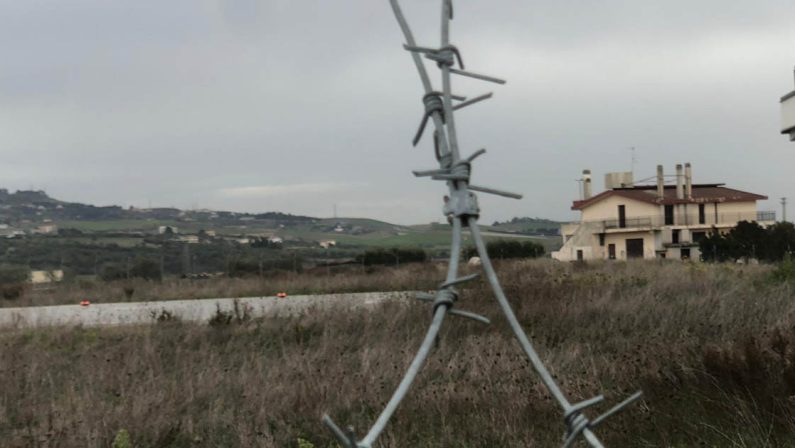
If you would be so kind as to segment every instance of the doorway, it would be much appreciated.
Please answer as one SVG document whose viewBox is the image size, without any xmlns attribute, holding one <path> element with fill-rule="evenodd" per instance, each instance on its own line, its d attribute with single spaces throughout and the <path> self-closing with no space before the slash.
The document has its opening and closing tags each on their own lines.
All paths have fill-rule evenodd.
<svg viewBox="0 0 795 448">
<path fill-rule="evenodd" d="M 627 258 L 643 258 L 644 254 L 644 241 L 642 237 L 637 239 L 626 239 L 626 248 Z"/>
</svg>

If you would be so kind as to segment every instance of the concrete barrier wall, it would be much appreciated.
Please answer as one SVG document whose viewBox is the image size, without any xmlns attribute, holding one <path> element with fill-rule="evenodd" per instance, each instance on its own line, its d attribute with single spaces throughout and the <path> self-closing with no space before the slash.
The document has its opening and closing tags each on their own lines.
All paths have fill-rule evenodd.
<svg viewBox="0 0 795 448">
<path fill-rule="evenodd" d="M 101 304 L 92 304 L 88 306 L 72 305 L 8 308 L 0 308 L 0 327 L 27 328 L 45 326 L 104 326 L 155 323 L 159 317 L 168 314 L 182 321 L 199 322 L 207 322 L 217 314 L 219 310 L 224 313 L 233 313 L 236 301 L 239 312 L 244 312 L 251 317 L 274 317 L 295 315 L 314 307 L 327 308 L 338 307 L 347 311 L 353 308 L 369 307 L 390 300 L 405 300 L 414 297 L 414 292 L 375 292 L 366 293 L 290 296 L 285 298 L 267 297 L 228 298 Z"/>
</svg>

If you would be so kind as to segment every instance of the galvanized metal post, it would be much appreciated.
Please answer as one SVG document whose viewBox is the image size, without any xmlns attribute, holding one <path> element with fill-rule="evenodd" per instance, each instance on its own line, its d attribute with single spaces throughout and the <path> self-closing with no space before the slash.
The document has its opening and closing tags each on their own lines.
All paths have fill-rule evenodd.
<svg viewBox="0 0 795 448">
<path fill-rule="evenodd" d="M 442 0 L 441 44 L 439 48 L 421 47 L 417 45 L 397 0 L 389 1 L 406 41 L 404 48 L 410 52 L 425 92 L 422 100 L 426 110 L 413 142 L 415 146 L 419 141 L 429 119 L 434 125 L 434 150 L 440 168 L 413 172 L 417 176 L 425 176 L 446 182 L 448 189 L 443 212 L 452 226 L 452 239 L 446 279 L 434 294 L 419 294 L 418 299 L 433 302 L 433 316 L 427 332 L 412 362 L 391 398 L 364 438 L 357 441 L 352 429 L 343 432 L 327 414 L 322 419 L 346 448 L 371 447 L 381 433 L 405 396 L 427 358 L 447 314 L 470 318 L 488 324 L 488 318 L 454 308 L 459 296 L 456 286 L 476 278 L 477 274 L 458 278 L 458 269 L 463 228 L 468 226 L 481 260 L 481 265 L 497 300 L 514 334 L 545 387 L 562 408 L 565 427 L 563 447 L 571 447 L 581 437 L 592 447 L 604 446 L 592 430 L 606 419 L 640 398 L 641 392 L 636 393 L 592 421 L 582 412 L 587 408 L 603 401 L 602 395 L 572 405 L 542 361 L 519 322 L 504 293 L 492 264 L 477 223 L 480 212 L 475 191 L 519 199 L 522 195 L 470 184 L 471 163 L 486 150 L 480 149 L 465 159 L 461 159 L 455 124 L 454 111 L 489 98 L 491 93 L 478 96 L 470 100 L 452 93 L 451 73 L 504 85 L 503 80 L 465 70 L 459 50 L 450 43 L 450 23 L 453 17 L 452 0 Z M 421 55 L 435 62 L 441 71 L 442 92 L 434 91 Z M 461 101 L 454 106 L 453 100 Z"/>
</svg>

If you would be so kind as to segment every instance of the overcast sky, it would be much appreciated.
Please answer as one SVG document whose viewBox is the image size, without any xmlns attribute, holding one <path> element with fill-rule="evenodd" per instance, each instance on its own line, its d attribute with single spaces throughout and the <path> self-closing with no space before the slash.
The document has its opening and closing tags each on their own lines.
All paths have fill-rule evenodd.
<svg viewBox="0 0 795 448">
<path fill-rule="evenodd" d="M 422 115 L 421 86 L 387 0 L 365 0 L 134 0 L 0 0 L 0 188 L 43 189 L 59 199 L 105 205 L 168 206 L 331 216 L 335 203 L 340 216 L 367 216 L 405 224 L 440 220 L 444 184 L 412 177 L 410 170 L 436 166 L 429 137 L 414 149 L 410 141 Z M 631 169 L 631 147 L 636 147 L 635 179 L 652 176 L 659 162 L 671 174 L 676 163 L 692 162 L 695 182 L 718 182 L 771 197 L 760 209 L 779 210 L 778 197 L 790 196 L 795 204 L 795 145 L 779 134 L 779 97 L 794 89 L 795 41 L 792 0 L 604 1 L 456 0 L 452 36 L 469 69 L 508 78 L 504 87 L 454 78 L 455 92 L 471 96 L 493 90 L 495 98 L 457 113 L 463 153 L 486 147 L 490 151 L 475 164 L 474 183 L 525 193 L 522 201 L 481 196 L 484 221 L 527 215 L 571 220 L 581 169 L 591 168 L 597 193 L 605 172 Z M 402 3 L 420 44 L 438 46 L 440 1 L 406 0 Z"/>
</svg>

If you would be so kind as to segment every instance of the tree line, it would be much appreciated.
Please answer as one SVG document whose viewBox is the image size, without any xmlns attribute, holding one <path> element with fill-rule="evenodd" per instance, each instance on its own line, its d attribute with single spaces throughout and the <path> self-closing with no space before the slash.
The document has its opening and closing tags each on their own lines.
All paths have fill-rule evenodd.
<svg viewBox="0 0 795 448">
<path fill-rule="evenodd" d="M 735 261 L 743 259 L 756 259 L 762 261 L 774 262 L 782 260 L 795 249 L 795 225 L 788 222 L 779 222 L 767 227 L 760 226 L 757 222 L 741 221 L 727 233 L 722 233 L 713 227 L 711 234 L 703 238 L 699 243 L 702 260 L 714 262 Z"/>
</svg>

